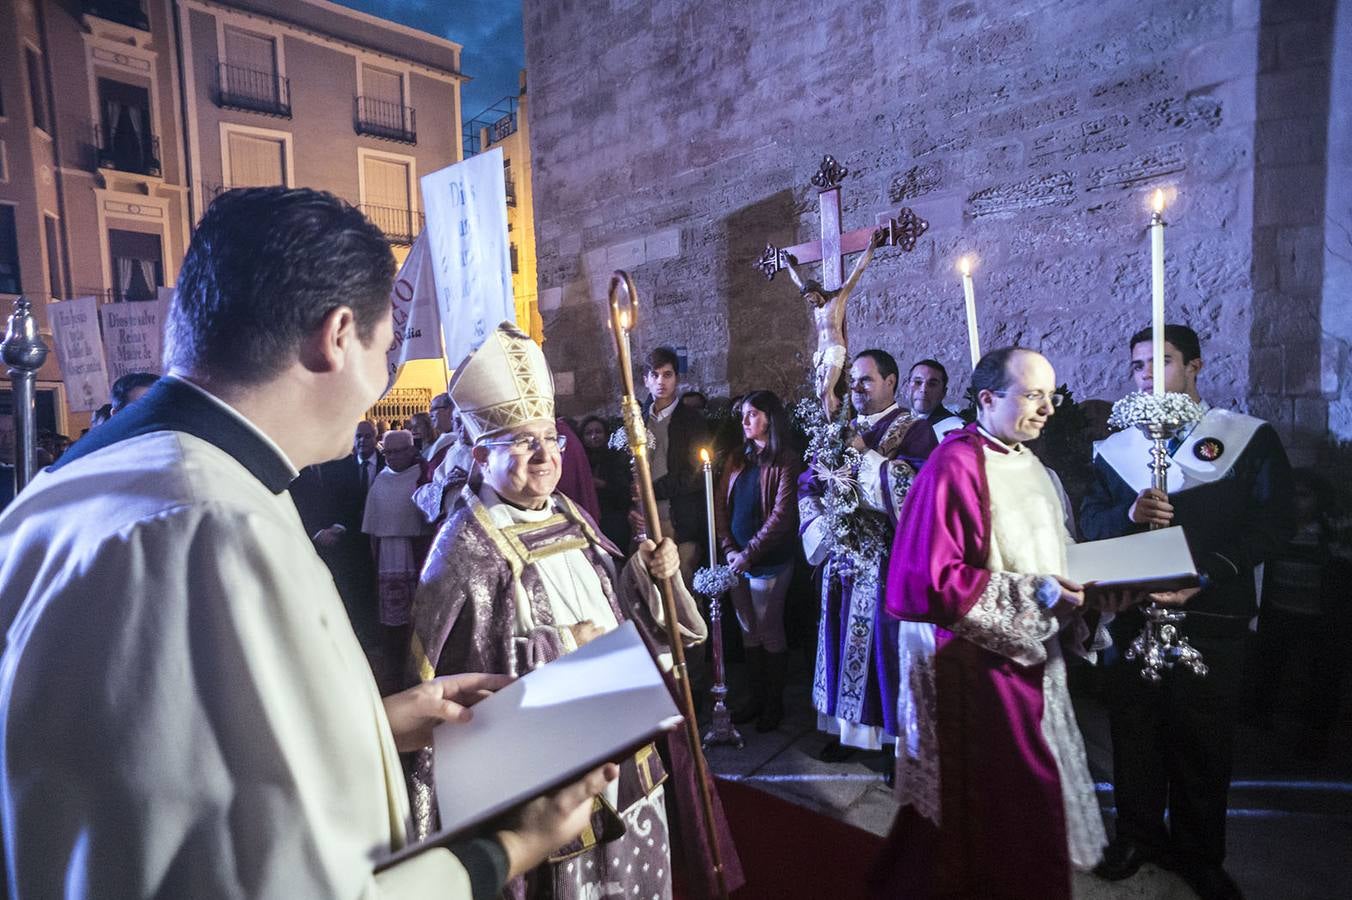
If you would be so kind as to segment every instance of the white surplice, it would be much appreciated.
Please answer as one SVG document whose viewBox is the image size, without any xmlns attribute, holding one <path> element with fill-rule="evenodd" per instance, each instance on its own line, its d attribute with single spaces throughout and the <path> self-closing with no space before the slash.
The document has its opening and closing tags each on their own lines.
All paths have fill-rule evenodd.
<svg viewBox="0 0 1352 900">
<path fill-rule="evenodd" d="M 382 702 L 328 570 L 316 555 L 288 493 L 276 494 L 221 448 L 185 433 L 162 431 L 125 440 L 38 477 L 0 519 L 0 622 L 8 636 L 0 672 L 0 738 L 5 746 L 3 823 L 13 889 L 23 896 L 338 898 L 471 896 L 467 874 L 452 853 L 431 850 L 376 877 L 372 863 L 405 843 L 409 806 L 402 772 Z"/>
</svg>

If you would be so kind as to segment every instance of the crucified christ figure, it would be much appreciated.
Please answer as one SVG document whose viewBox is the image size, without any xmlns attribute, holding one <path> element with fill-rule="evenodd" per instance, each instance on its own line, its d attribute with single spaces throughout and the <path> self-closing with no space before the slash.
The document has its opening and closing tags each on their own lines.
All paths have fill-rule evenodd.
<svg viewBox="0 0 1352 900">
<path fill-rule="evenodd" d="M 797 259 L 787 252 L 783 253 L 783 260 L 793 282 L 799 289 L 802 296 L 813 308 L 812 312 L 817 338 L 817 347 L 813 356 L 814 386 L 828 420 L 838 412 L 845 391 L 840 379 L 848 359 L 846 331 L 846 305 L 849 297 L 872 258 L 875 250 L 886 240 L 887 231 L 881 228 L 874 231 L 870 242 L 841 287 L 835 290 L 826 290 L 814 279 L 803 279 L 796 267 Z"/>
</svg>

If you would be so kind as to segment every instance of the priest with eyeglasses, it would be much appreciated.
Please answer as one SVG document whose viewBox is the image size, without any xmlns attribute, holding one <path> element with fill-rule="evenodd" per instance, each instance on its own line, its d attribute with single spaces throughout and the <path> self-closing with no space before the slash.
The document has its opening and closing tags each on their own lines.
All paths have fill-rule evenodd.
<svg viewBox="0 0 1352 900">
<path fill-rule="evenodd" d="M 1060 403 L 1053 367 L 1040 352 L 1009 346 L 984 355 L 970 380 L 977 402 L 977 421 L 949 434 L 916 477 L 901 513 L 887 577 L 886 611 L 900 620 L 897 789 L 901 808 L 871 881 L 878 897 L 1071 898 L 1072 869 L 1089 869 L 1100 860 L 1106 837 L 1066 682 L 1064 651 L 1088 654 L 1091 647 L 1106 645 L 1107 635 L 1084 620 L 1085 588 L 1067 578 L 1067 546 L 1073 542 L 1069 504 L 1057 478 L 1025 445 L 1039 436 Z"/>
</svg>

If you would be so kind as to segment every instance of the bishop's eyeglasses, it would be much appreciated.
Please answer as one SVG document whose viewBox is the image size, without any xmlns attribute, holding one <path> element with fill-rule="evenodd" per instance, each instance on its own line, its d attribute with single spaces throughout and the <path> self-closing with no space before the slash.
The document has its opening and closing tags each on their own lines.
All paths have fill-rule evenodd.
<svg viewBox="0 0 1352 900">
<path fill-rule="evenodd" d="M 553 435 L 542 437 L 530 435 L 521 435 L 516 437 L 493 440 L 481 441 L 481 445 L 507 447 L 510 455 L 520 457 L 532 456 L 542 448 L 551 452 L 561 453 L 566 449 L 567 439 L 565 435 Z"/>
<path fill-rule="evenodd" d="M 1057 409 L 1062 405 L 1064 398 L 1063 393 L 1055 392 L 1049 394 L 1039 391 L 1031 391 L 1015 395 L 1032 404 L 1036 409 L 1048 404 Z M 997 396 L 1004 397 L 1009 396 L 1011 392 L 1006 390 L 994 390 L 990 392 Z"/>
</svg>

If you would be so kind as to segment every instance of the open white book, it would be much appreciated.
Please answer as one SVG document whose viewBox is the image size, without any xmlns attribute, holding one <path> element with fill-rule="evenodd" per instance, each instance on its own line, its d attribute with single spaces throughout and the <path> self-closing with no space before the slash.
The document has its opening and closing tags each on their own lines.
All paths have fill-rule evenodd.
<svg viewBox="0 0 1352 900">
<path fill-rule="evenodd" d="M 1072 545 L 1067 548 L 1068 579 L 1086 585 L 1146 591 L 1170 591 L 1198 585 L 1198 574 L 1182 528 L 1176 526 L 1114 538 Z"/>
<path fill-rule="evenodd" d="M 682 720 L 669 689 L 633 622 L 628 622 L 572 652 L 527 674 L 473 706 L 473 719 L 465 724 L 444 723 L 434 730 L 434 773 L 441 829 L 430 837 L 378 864 L 377 871 L 433 846 L 440 845 L 534 797 L 568 783 L 606 761 L 617 761 Z"/>
</svg>

